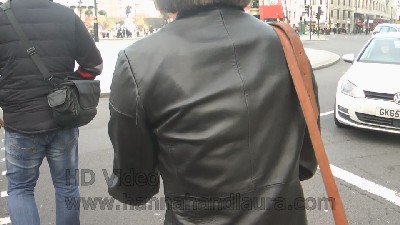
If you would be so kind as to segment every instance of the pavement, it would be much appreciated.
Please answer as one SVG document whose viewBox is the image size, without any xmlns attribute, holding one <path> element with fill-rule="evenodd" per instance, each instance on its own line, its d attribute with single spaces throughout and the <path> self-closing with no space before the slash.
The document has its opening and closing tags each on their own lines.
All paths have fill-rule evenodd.
<svg viewBox="0 0 400 225">
<path fill-rule="evenodd" d="M 340 56 L 334 53 L 328 51 L 305 48 L 305 51 L 309 59 L 313 69 L 316 70 L 325 68 L 331 66 L 336 63 L 340 60 Z M 300 38 L 303 43 L 305 42 L 322 41 L 327 41 L 330 39 L 327 36 L 323 35 L 317 35 L 315 34 L 310 37 L 309 33 L 304 35 L 300 35 Z"/>
<path fill-rule="evenodd" d="M 340 60 L 340 56 L 334 53 L 327 51 L 323 50 L 319 50 L 307 48 L 305 48 L 306 55 L 307 55 L 309 59 L 313 69 L 316 70 L 325 68 L 331 66 L 336 63 Z"/>
<path fill-rule="evenodd" d="M 98 42 L 96 44 L 103 58 L 103 73 L 95 79 L 101 80 L 101 86 L 102 96 L 107 97 L 110 91 L 110 87 L 112 80 L 113 73 L 119 52 L 135 42 L 141 38 L 133 38 L 131 39 L 120 39 L 116 40 L 110 39 L 102 39 Z M 334 53 L 327 51 L 308 48 L 305 48 L 305 51 L 309 59 L 313 69 L 316 70 L 328 67 L 336 63 L 340 60 L 340 56 Z M 329 39 L 322 35 L 318 36 L 316 35 L 312 35 L 312 39 L 310 40 L 308 35 L 301 35 L 300 38 L 303 43 L 309 41 L 326 41 Z"/>
</svg>

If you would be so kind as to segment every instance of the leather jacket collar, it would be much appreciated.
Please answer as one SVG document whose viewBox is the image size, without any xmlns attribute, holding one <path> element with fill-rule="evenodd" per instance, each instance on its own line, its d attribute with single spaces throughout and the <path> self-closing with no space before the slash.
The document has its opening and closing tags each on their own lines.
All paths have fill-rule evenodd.
<svg viewBox="0 0 400 225">
<path fill-rule="evenodd" d="M 244 9 L 240 7 L 236 6 L 229 5 L 225 4 L 214 4 L 210 5 L 193 8 L 193 9 L 182 10 L 177 13 L 176 20 L 195 15 L 202 12 L 218 9 L 234 9 L 242 11 L 244 11 Z"/>
</svg>

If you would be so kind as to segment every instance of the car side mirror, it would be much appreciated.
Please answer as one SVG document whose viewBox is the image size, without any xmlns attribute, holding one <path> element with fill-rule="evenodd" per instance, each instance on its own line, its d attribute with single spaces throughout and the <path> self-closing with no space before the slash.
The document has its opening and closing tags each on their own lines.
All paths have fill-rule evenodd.
<svg viewBox="0 0 400 225">
<path fill-rule="evenodd" d="M 374 35 L 380 32 L 378 31 L 374 31 L 373 34 Z"/>
<path fill-rule="evenodd" d="M 353 54 L 346 54 L 342 56 L 342 58 L 344 62 L 353 63 L 355 58 L 355 55 Z"/>
</svg>

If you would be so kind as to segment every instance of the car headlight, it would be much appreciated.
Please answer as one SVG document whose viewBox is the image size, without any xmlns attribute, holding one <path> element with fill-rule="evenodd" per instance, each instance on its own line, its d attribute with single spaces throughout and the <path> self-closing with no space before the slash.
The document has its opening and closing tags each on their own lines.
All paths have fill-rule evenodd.
<svg viewBox="0 0 400 225">
<path fill-rule="evenodd" d="M 356 98 L 365 98 L 365 95 L 363 90 L 352 83 L 350 81 L 346 80 L 344 82 L 343 80 L 341 87 L 341 91 L 342 93 L 350 96 Z"/>
</svg>

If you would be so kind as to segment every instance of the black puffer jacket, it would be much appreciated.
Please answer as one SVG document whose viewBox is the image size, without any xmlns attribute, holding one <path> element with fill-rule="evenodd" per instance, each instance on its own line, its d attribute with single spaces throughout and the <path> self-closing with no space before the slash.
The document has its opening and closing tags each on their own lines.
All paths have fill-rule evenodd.
<svg viewBox="0 0 400 225">
<path fill-rule="evenodd" d="M 54 81 L 60 81 L 68 74 L 79 78 L 78 74 L 89 74 L 96 76 L 102 72 L 102 58 L 93 40 L 84 25 L 74 12 L 66 7 L 46 0 L 12 0 L 11 7 L 23 30 L 50 72 L 54 77 Z M 0 9 L 0 105 L 4 112 L 5 129 L 16 131 L 22 133 L 39 133 L 58 129 L 52 119 L 52 115 L 46 99 L 49 89 L 49 85 L 45 80 L 22 46 L 19 38 L 10 23 L 4 11 Z M 78 73 L 74 73 L 75 61 L 80 65 Z"/>
</svg>

